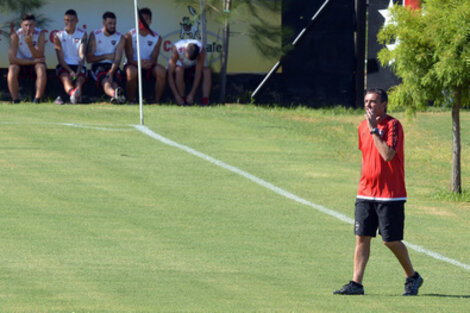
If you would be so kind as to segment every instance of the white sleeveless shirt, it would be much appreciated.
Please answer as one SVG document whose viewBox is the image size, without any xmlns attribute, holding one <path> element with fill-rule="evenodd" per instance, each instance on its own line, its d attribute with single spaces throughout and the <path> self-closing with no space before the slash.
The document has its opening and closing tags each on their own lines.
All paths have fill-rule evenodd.
<svg viewBox="0 0 470 313">
<path fill-rule="evenodd" d="M 116 32 L 110 36 L 106 36 L 102 28 L 98 30 L 94 31 L 95 41 L 95 47 L 96 47 L 94 55 L 97 56 L 101 56 L 107 54 L 115 54 L 117 46 L 122 36 L 121 32 Z M 101 63 L 113 63 L 113 60 L 106 59 L 99 62 Z"/>
<path fill-rule="evenodd" d="M 73 65 L 78 65 L 80 61 L 79 52 L 80 45 L 86 32 L 78 28 L 77 28 L 73 34 L 66 33 L 68 32 L 64 30 L 58 31 L 57 36 L 61 43 L 64 56 L 64 60 L 66 64 Z"/>
<path fill-rule="evenodd" d="M 34 58 L 27 44 L 24 39 L 24 33 L 22 28 L 19 28 L 16 32 L 18 36 L 19 40 L 18 41 L 18 48 L 16 57 L 22 59 L 24 59 L 33 60 Z M 38 48 L 38 43 L 40 32 L 41 34 L 41 29 L 37 28 L 34 29 L 33 38 L 33 43 L 34 47 Z"/>
<path fill-rule="evenodd" d="M 194 60 L 190 60 L 186 58 L 185 53 L 186 48 L 188 44 L 196 44 L 199 48 L 201 52 L 202 50 L 202 44 L 200 41 L 193 39 L 182 39 L 173 44 L 176 48 L 179 56 L 179 59 L 177 63 L 178 66 L 181 66 L 186 69 L 195 66 L 197 62 L 197 58 Z"/>
<path fill-rule="evenodd" d="M 140 48 L 140 53 L 141 59 L 147 60 L 151 60 L 151 56 L 156 44 L 157 44 L 160 37 L 158 33 L 154 32 L 152 33 L 154 34 L 148 34 L 147 36 L 143 36 L 139 34 Z M 137 60 L 137 32 L 135 29 L 131 29 L 130 32 L 132 36 L 133 57 L 134 61 Z"/>
</svg>

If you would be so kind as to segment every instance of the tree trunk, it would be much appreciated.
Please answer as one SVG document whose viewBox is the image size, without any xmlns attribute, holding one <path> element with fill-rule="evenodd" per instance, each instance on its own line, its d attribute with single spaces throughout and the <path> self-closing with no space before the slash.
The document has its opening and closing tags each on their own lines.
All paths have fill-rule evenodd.
<svg viewBox="0 0 470 313">
<path fill-rule="evenodd" d="M 461 180 L 461 151 L 460 128 L 460 108 L 461 104 L 460 93 L 460 87 L 456 92 L 455 102 L 452 107 L 452 131 L 453 135 L 452 156 L 452 192 L 462 193 Z"/>
<path fill-rule="evenodd" d="M 230 24 L 229 26 L 228 16 L 231 6 L 231 0 L 224 0 L 224 12 L 225 16 L 223 34 L 223 42 L 222 57 L 221 80 L 221 85 L 220 90 L 219 101 L 221 104 L 225 104 L 226 85 L 227 77 L 228 50 L 229 46 Z"/>
</svg>

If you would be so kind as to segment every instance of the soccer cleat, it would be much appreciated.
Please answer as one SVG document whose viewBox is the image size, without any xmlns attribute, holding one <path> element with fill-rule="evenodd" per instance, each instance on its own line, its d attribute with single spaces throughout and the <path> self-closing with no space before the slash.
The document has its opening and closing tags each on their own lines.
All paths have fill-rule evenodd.
<svg viewBox="0 0 470 313">
<path fill-rule="evenodd" d="M 40 103 L 40 99 L 38 98 L 34 98 L 33 101 L 34 104 L 39 104 Z"/>
<path fill-rule="evenodd" d="M 118 104 L 124 104 L 126 102 L 126 98 L 124 94 L 124 91 L 122 87 L 117 87 L 115 91 L 113 99 L 114 98 L 115 98 Z"/>
<path fill-rule="evenodd" d="M 20 99 L 17 99 L 12 101 L 14 104 L 18 104 L 22 101 Z"/>
<path fill-rule="evenodd" d="M 348 284 L 344 285 L 341 289 L 337 290 L 334 291 L 333 294 L 346 295 L 364 295 L 364 289 L 362 285 L 353 281 L 350 281 Z"/>
<path fill-rule="evenodd" d="M 403 296 L 411 296 L 416 295 L 418 294 L 418 290 L 421 286 L 423 283 L 423 279 L 419 274 L 417 271 L 416 274 L 412 277 L 410 277 L 406 278 L 405 286 Z"/>
<path fill-rule="evenodd" d="M 77 93 L 78 88 L 74 88 L 76 89 L 71 90 L 70 95 L 70 101 L 72 104 L 76 104 L 78 100 Z"/>
</svg>

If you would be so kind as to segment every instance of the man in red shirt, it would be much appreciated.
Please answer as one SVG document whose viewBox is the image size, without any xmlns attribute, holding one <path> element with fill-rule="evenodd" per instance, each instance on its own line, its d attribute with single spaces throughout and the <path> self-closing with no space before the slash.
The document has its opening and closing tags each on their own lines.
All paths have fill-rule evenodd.
<svg viewBox="0 0 470 313">
<path fill-rule="evenodd" d="M 407 249 L 403 242 L 404 216 L 404 204 L 406 200 L 406 192 L 404 176 L 404 138 L 403 129 L 399 121 L 386 113 L 388 98 L 386 92 L 381 89 L 371 89 L 366 92 L 364 103 L 366 114 L 358 129 L 359 141 L 359 148 L 362 152 L 361 176 L 357 194 L 355 214 L 355 224 L 356 244 L 354 256 L 354 266 L 353 279 L 339 290 L 335 290 L 333 294 L 350 295 L 364 294 L 362 283 L 364 273 L 370 254 L 371 239 L 376 236 L 377 228 L 382 237 L 384 244 L 394 253 L 404 270 L 406 277 L 404 296 L 416 295 L 424 280 L 414 269 L 410 260 Z"/>
</svg>

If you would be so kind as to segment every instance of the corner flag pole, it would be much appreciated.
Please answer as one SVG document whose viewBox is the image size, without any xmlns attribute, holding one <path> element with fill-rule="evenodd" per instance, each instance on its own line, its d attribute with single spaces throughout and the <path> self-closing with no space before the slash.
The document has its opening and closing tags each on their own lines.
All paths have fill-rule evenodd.
<svg viewBox="0 0 470 313">
<path fill-rule="evenodd" d="M 143 105 L 142 84 L 141 73 L 142 71 L 141 66 L 140 45 L 140 41 L 139 16 L 138 11 L 137 0 L 134 0 L 135 25 L 136 33 L 137 44 L 136 45 L 137 50 L 138 72 L 138 81 L 139 97 L 140 119 L 140 125 L 144 125 Z"/>
<path fill-rule="evenodd" d="M 326 0 L 322 5 L 317 11 L 311 19 L 308 25 L 305 27 L 303 29 L 294 40 L 291 44 L 293 48 L 294 47 L 295 47 L 306 32 L 312 25 L 318 16 L 325 7 L 329 2 L 331 0 Z M 254 99 L 259 91 L 267 81 L 273 73 L 277 71 L 281 65 L 284 55 L 273 67 L 251 95 L 251 98 Z"/>
</svg>

